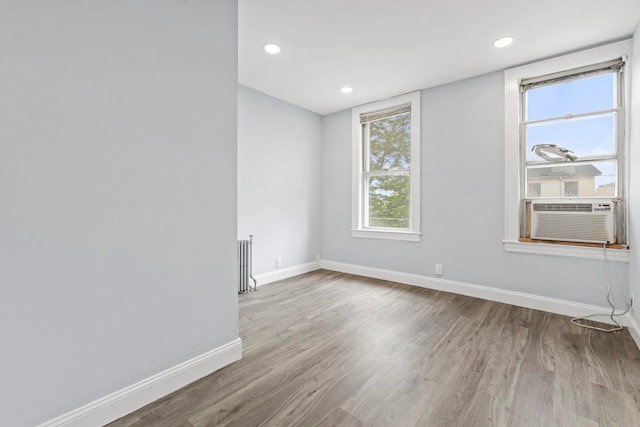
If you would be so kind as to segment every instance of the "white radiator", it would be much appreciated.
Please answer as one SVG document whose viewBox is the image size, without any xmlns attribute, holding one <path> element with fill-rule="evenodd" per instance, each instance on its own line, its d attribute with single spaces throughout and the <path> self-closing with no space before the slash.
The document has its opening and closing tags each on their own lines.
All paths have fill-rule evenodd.
<svg viewBox="0 0 640 427">
<path fill-rule="evenodd" d="M 239 277 L 239 293 L 242 294 L 257 290 L 257 282 L 252 273 L 252 234 L 249 240 L 238 240 L 238 255 Z M 253 286 L 251 285 L 251 281 L 253 281 Z"/>
</svg>

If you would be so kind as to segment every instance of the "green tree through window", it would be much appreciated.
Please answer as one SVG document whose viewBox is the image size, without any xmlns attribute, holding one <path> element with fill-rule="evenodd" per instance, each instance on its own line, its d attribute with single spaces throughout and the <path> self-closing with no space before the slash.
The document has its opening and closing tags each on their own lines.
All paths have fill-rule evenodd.
<svg viewBox="0 0 640 427">
<path fill-rule="evenodd" d="M 420 134 L 421 114 L 421 93 L 417 91 L 355 107 L 352 110 L 352 237 L 397 240 L 419 242 L 421 238 L 420 223 L 420 160 L 421 138 Z"/>
<path fill-rule="evenodd" d="M 363 134 L 367 135 L 368 169 L 366 182 L 368 197 L 368 222 L 370 227 L 383 227 L 405 229 L 410 228 L 410 179 L 411 157 L 411 112 L 405 112 L 369 122 L 363 125 L 368 127 L 368 131 Z"/>
</svg>

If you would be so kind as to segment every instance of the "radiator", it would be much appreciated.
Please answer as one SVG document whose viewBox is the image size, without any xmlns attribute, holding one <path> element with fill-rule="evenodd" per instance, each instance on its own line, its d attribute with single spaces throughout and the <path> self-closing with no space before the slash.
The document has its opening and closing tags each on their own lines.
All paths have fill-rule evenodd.
<svg viewBox="0 0 640 427">
<path fill-rule="evenodd" d="M 252 234 L 249 240 L 238 240 L 238 255 L 239 277 L 239 293 L 242 294 L 257 290 L 257 282 L 252 273 Z M 251 285 L 251 281 L 253 281 L 253 286 Z"/>
</svg>

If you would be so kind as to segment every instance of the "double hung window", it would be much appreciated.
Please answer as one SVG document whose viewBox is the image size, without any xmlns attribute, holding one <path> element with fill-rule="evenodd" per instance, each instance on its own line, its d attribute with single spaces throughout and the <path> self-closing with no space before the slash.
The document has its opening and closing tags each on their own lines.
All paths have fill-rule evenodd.
<svg viewBox="0 0 640 427">
<path fill-rule="evenodd" d="M 353 113 L 353 221 L 352 234 L 356 237 L 369 237 L 419 241 L 419 159 L 420 92 L 410 94 L 354 108 Z"/>
<path fill-rule="evenodd" d="M 522 133 L 522 146 L 525 156 L 523 167 L 524 179 L 523 188 L 527 188 L 525 198 L 546 198 L 567 197 L 576 198 L 594 197 L 615 198 L 623 194 L 623 180 L 619 179 L 620 166 L 618 161 L 621 142 L 623 115 L 621 80 L 624 63 L 618 60 L 557 74 L 522 81 L 520 85 L 523 117 L 521 121 Z"/>
<path fill-rule="evenodd" d="M 596 258 L 603 258 L 602 245 L 604 241 L 618 251 L 607 251 L 611 260 L 628 261 L 627 239 L 628 217 L 626 198 L 628 185 L 628 107 L 629 77 L 626 69 L 632 42 L 624 41 L 512 69 L 505 71 L 505 245 L 507 251 Z M 567 244 L 551 245 L 558 242 Z"/>
</svg>

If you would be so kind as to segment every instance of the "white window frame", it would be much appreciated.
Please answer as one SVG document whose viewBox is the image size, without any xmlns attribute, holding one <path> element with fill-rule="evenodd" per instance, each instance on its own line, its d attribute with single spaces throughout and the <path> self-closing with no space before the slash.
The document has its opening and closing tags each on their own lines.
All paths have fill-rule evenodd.
<svg viewBox="0 0 640 427">
<path fill-rule="evenodd" d="M 618 162 L 623 162 L 623 172 L 619 179 L 624 180 L 624 188 L 629 189 L 628 164 L 630 109 L 631 63 L 628 59 L 632 49 L 632 40 L 627 40 L 511 69 L 505 71 L 505 230 L 504 247 L 506 251 L 512 252 L 600 259 L 604 258 L 603 248 L 599 248 L 541 243 L 520 242 L 520 200 L 521 178 L 520 127 L 521 107 L 519 86 L 522 80 L 566 71 L 621 58 L 627 58 L 624 76 L 624 122 L 626 127 L 619 152 Z M 629 251 L 625 249 L 607 249 L 607 259 L 616 261 L 629 262 Z M 628 214 L 625 216 L 628 230 Z M 628 206 L 625 200 L 624 207 Z"/>
<path fill-rule="evenodd" d="M 352 237 L 400 240 L 419 242 L 421 237 L 420 226 L 420 128 L 421 114 L 420 109 L 421 91 L 406 94 L 352 108 L 352 231 Z M 365 227 L 365 203 L 364 156 L 364 144 L 360 119 L 361 115 L 378 111 L 390 109 L 407 103 L 411 103 L 411 166 L 409 175 L 410 179 L 410 216 L 408 229 L 399 230 L 377 227 Z"/>
</svg>

